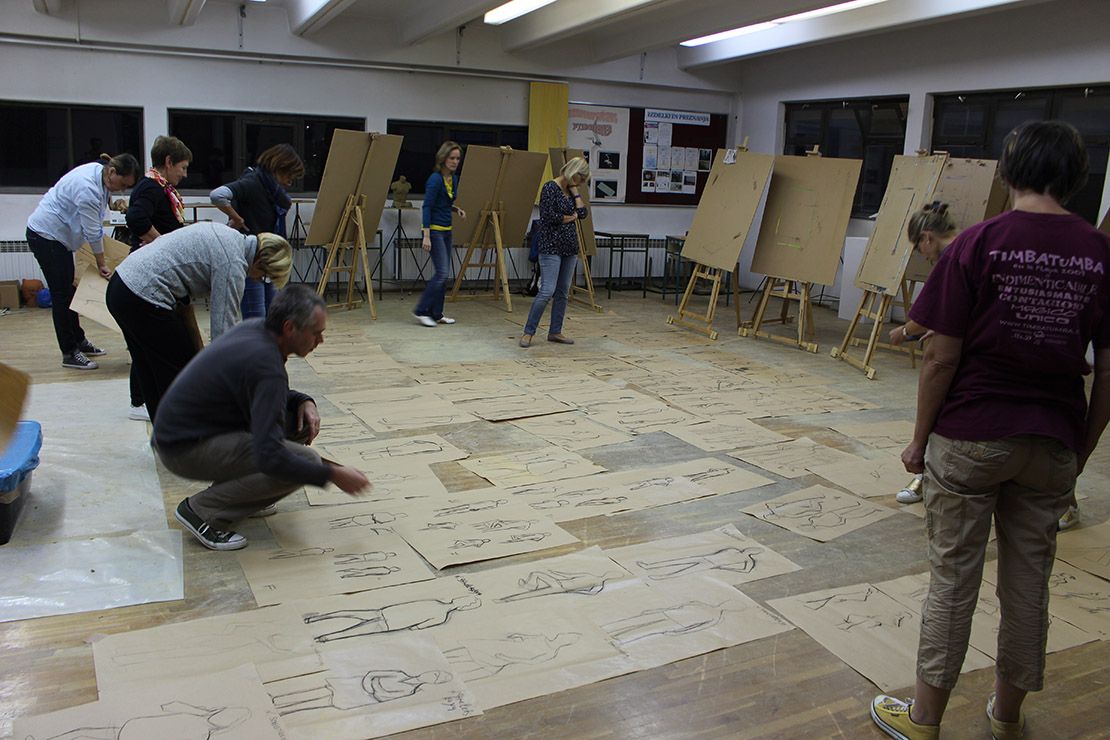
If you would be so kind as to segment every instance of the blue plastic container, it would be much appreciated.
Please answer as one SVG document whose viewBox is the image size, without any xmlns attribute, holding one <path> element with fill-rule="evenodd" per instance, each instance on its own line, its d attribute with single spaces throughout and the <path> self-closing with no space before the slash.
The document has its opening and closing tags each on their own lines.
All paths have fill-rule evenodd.
<svg viewBox="0 0 1110 740">
<path fill-rule="evenodd" d="M 42 443 L 41 425 L 34 421 L 19 421 L 17 425 L 12 439 L 0 456 L 0 545 L 6 544 L 10 539 L 20 512 L 30 489 L 32 474 L 39 464 L 39 454 Z"/>
</svg>

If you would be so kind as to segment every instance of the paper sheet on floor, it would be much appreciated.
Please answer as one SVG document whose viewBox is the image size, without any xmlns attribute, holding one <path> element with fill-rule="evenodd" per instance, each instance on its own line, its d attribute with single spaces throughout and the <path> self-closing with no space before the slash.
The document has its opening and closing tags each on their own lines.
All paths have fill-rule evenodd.
<svg viewBox="0 0 1110 740">
<path fill-rule="evenodd" d="M 811 487 L 743 508 L 743 512 L 796 533 L 821 542 L 828 541 L 895 514 L 894 510 L 824 486 Z"/>
</svg>

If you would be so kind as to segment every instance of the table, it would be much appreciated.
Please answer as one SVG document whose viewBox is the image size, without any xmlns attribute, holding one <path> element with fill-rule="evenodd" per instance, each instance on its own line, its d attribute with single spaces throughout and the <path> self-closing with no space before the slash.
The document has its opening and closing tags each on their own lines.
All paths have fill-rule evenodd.
<svg viewBox="0 0 1110 740">
<path fill-rule="evenodd" d="M 648 253 L 648 245 L 649 235 L 640 233 L 595 231 L 595 236 L 608 241 L 607 246 L 609 250 L 609 262 L 606 280 L 607 297 L 611 298 L 613 287 L 613 260 L 614 254 L 619 254 L 617 280 L 617 290 L 621 290 L 621 283 L 623 279 L 623 261 L 626 253 L 637 254 L 642 254 L 644 259 L 644 272 L 641 283 L 642 297 L 646 297 L 647 288 L 650 272 L 650 261 Z"/>
</svg>

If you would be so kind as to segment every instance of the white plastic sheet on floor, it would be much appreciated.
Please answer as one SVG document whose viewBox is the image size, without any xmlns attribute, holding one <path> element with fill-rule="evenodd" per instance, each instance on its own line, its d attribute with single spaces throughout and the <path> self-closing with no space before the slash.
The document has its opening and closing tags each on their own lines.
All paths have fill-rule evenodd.
<svg viewBox="0 0 1110 740">
<path fill-rule="evenodd" d="M 0 547 L 0 622 L 183 598 L 181 532 L 169 530 L 147 424 L 127 419 L 129 404 L 127 380 L 34 385 L 24 417 L 41 423 L 44 435 L 39 464 L 10 542 Z"/>
<path fill-rule="evenodd" d="M 0 548 L 0 622 L 97 610 L 144 603 L 183 599 L 182 545 L 181 532 L 164 530 L 159 532 L 134 533 L 129 535 Z"/>
</svg>

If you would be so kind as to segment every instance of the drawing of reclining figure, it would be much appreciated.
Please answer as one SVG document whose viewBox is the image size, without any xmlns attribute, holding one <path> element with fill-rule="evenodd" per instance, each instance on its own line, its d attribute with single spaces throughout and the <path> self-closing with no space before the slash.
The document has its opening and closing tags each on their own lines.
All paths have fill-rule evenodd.
<svg viewBox="0 0 1110 740">
<path fill-rule="evenodd" d="M 402 631 L 424 629 L 445 624 L 455 612 L 469 610 L 481 606 L 481 599 L 474 595 L 466 595 L 447 600 L 435 599 L 422 599 L 388 605 L 374 609 L 339 610 L 318 614 L 309 614 L 304 617 L 304 624 L 313 624 L 327 620 L 352 620 L 353 624 L 340 629 L 314 636 L 314 640 L 321 643 L 343 639 Z"/>
<path fill-rule="evenodd" d="M 695 600 L 691 600 L 680 604 L 644 610 L 637 614 L 602 625 L 602 629 L 617 643 L 621 645 L 627 644 L 651 637 L 672 637 L 698 632 L 712 627 L 721 622 L 725 613 L 724 602 L 715 605 Z"/>
<path fill-rule="evenodd" d="M 635 561 L 636 566 L 650 573 L 651 580 L 663 580 L 686 574 L 714 570 L 719 570 L 745 574 L 754 571 L 758 562 L 755 556 L 763 553 L 763 547 L 736 547 L 728 546 L 705 554 L 693 554 L 654 561 Z"/>
<path fill-rule="evenodd" d="M 469 640 L 467 644 L 448 649 L 443 652 L 449 663 L 468 679 L 489 678 L 515 666 L 533 666 L 554 661 L 562 649 L 576 643 L 582 637 L 579 632 L 558 633 L 550 638 L 543 634 L 512 633 L 501 639 L 481 639 Z"/>
<path fill-rule="evenodd" d="M 575 572 L 550 569 L 533 571 L 517 581 L 522 591 L 497 599 L 502 602 L 521 600 L 556 594 L 568 594 L 595 595 L 602 592 L 606 584 L 611 580 L 619 579 L 626 574 L 619 571 L 607 571 L 599 575 L 587 572 Z"/>
<path fill-rule="evenodd" d="M 75 728 L 44 740 L 149 740 L 153 738 L 171 738 L 185 740 L 207 740 L 234 728 L 250 718 L 253 714 L 245 707 L 202 707 L 178 701 L 161 704 L 162 714 L 128 718 L 119 726 Z"/>
<path fill-rule="evenodd" d="M 303 711 L 333 709 L 346 711 L 388 702 L 413 696 L 425 686 L 447 683 L 454 677 L 446 671 L 431 670 L 413 674 L 397 669 L 369 670 L 363 676 L 329 677 L 324 679 L 324 685 L 275 695 L 271 699 L 281 716 Z"/>
</svg>

